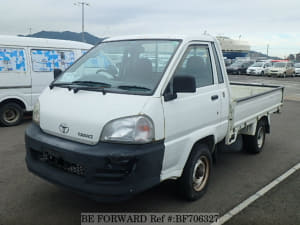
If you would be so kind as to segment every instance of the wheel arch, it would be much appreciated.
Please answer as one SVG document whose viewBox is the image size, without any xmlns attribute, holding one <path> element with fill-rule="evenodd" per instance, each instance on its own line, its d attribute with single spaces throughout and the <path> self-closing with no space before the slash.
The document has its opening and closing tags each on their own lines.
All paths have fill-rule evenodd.
<svg viewBox="0 0 300 225">
<path fill-rule="evenodd" d="M 207 146 L 212 154 L 215 148 L 215 146 L 216 140 L 215 142 L 215 137 L 214 135 L 210 135 L 208 136 L 207 136 L 196 141 L 193 145 L 190 152 L 190 155 L 192 151 L 198 146 L 202 144 L 208 145 Z"/>
<path fill-rule="evenodd" d="M 191 148 L 190 149 L 189 154 L 188 154 L 183 167 L 182 169 L 182 173 L 184 169 L 185 168 L 188 161 L 190 157 L 194 151 L 197 151 L 197 147 L 201 145 L 206 145 L 208 148 L 211 154 L 213 154 L 214 150 L 215 150 L 216 140 L 214 135 L 209 135 L 205 137 L 203 137 L 194 142 Z"/>
<path fill-rule="evenodd" d="M 8 103 L 15 103 L 21 106 L 21 107 L 25 112 L 28 108 L 28 106 L 24 100 L 16 97 L 7 97 L 9 98 L 2 99 L 0 103 L 0 107 Z"/>
<path fill-rule="evenodd" d="M 265 125 L 266 133 L 270 133 L 270 116 L 268 115 L 267 117 L 266 115 L 262 117 L 261 116 L 260 121 L 263 121 Z"/>
</svg>

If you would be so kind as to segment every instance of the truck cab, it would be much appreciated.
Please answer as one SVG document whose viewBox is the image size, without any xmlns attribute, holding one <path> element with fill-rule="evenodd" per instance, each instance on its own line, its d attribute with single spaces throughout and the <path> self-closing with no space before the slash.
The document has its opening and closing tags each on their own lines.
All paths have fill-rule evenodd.
<svg viewBox="0 0 300 225">
<path fill-rule="evenodd" d="M 212 168 L 212 159 L 217 153 L 217 145 L 221 143 L 229 145 L 234 142 L 239 134 L 243 135 L 251 153 L 258 153 L 262 150 L 266 134 L 269 130 L 269 114 L 279 111 L 282 104 L 283 87 L 235 84 L 231 87 L 228 80 L 221 50 L 218 41 L 210 36 L 143 35 L 109 38 L 82 57 L 50 84 L 42 94 L 34 108 L 33 123 L 27 129 L 25 134 L 27 167 L 33 173 L 53 183 L 64 186 L 81 193 L 102 200 L 118 200 L 130 197 L 158 184 L 167 179 L 176 179 L 183 194 L 188 200 L 195 200 L 201 197 L 207 189 Z"/>
</svg>

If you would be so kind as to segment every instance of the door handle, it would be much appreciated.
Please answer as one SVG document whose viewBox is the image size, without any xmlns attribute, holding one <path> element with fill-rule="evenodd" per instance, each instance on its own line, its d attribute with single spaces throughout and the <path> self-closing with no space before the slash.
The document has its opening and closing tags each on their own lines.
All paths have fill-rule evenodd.
<svg viewBox="0 0 300 225">
<path fill-rule="evenodd" d="M 213 101 L 218 99 L 220 97 L 218 95 L 214 95 L 212 96 L 211 97 L 212 102 Z"/>
</svg>

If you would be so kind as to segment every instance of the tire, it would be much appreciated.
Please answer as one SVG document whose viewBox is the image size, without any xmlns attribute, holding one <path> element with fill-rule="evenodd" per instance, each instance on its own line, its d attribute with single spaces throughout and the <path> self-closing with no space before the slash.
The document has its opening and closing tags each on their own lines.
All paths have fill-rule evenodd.
<svg viewBox="0 0 300 225">
<path fill-rule="evenodd" d="M 243 139 L 244 149 L 248 152 L 253 154 L 257 154 L 261 152 L 264 146 L 266 134 L 266 127 L 264 121 L 260 120 L 257 125 L 255 134 L 254 136 L 248 135 L 243 135 Z"/>
<path fill-rule="evenodd" d="M 286 78 L 286 72 L 284 72 L 283 75 L 284 78 Z"/>
<path fill-rule="evenodd" d="M 212 157 L 210 152 L 207 146 L 202 144 L 195 147 L 192 151 L 185 166 L 183 173 L 179 181 L 180 189 L 183 197 L 190 201 L 194 201 L 200 198 L 206 192 L 210 176 L 212 164 Z"/>
<path fill-rule="evenodd" d="M 240 70 L 238 70 L 237 74 L 240 75 L 242 74 Z"/>
<path fill-rule="evenodd" d="M 12 103 L 7 103 L 0 107 L 0 123 L 1 125 L 9 127 L 10 126 L 14 126 L 20 124 L 23 119 L 24 111 L 22 107 L 19 104 L 10 102 Z"/>
<path fill-rule="evenodd" d="M 264 76 L 264 71 L 262 71 L 261 74 L 261 76 Z"/>
</svg>

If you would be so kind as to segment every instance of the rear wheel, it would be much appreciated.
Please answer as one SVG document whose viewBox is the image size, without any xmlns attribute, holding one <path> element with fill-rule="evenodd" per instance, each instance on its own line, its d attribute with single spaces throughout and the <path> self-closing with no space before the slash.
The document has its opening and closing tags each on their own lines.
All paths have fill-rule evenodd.
<svg viewBox="0 0 300 225">
<path fill-rule="evenodd" d="M 20 105 L 16 103 L 10 102 L 12 103 L 7 103 L 0 107 L 0 124 L 6 126 L 14 126 L 20 124 L 23 118 L 24 111 Z"/>
<path fill-rule="evenodd" d="M 202 144 L 195 147 L 191 153 L 187 162 L 184 169 L 182 176 L 179 180 L 179 182 L 183 196 L 188 200 L 193 201 L 199 199 L 206 191 L 211 171 L 212 161 L 212 157 L 210 152 L 207 146 Z"/>
<path fill-rule="evenodd" d="M 266 131 L 266 127 L 264 121 L 260 120 L 257 125 L 255 134 L 254 136 L 248 135 L 243 135 L 244 148 L 247 152 L 256 154 L 261 152 L 263 148 L 265 141 Z"/>
</svg>

